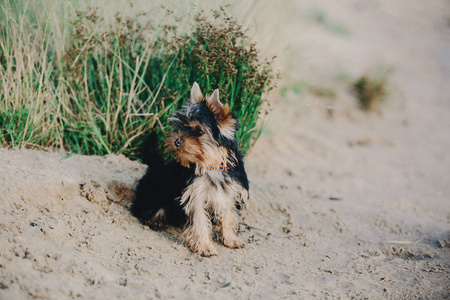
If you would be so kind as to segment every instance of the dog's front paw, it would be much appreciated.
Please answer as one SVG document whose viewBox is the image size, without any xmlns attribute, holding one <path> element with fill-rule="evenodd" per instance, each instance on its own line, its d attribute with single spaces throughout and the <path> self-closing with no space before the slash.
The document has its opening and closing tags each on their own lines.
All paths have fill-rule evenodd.
<svg viewBox="0 0 450 300">
<path fill-rule="evenodd" d="M 160 220 L 148 220 L 143 223 L 148 226 L 153 230 L 156 231 L 160 231 L 160 230 L 165 228 L 165 227 L 164 223 Z"/>
<path fill-rule="evenodd" d="M 227 248 L 237 249 L 242 248 L 244 247 L 244 243 L 240 241 L 237 237 L 233 238 L 224 238 L 223 241 L 224 246 L 229 247 Z"/>
<path fill-rule="evenodd" d="M 208 243 L 209 244 L 200 244 L 195 247 L 195 249 L 192 249 L 193 252 L 203 257 L 207 257 L 216 256 L 218 255 L 218 251 L 217 250 L 213 245 Z"/>
</svg>

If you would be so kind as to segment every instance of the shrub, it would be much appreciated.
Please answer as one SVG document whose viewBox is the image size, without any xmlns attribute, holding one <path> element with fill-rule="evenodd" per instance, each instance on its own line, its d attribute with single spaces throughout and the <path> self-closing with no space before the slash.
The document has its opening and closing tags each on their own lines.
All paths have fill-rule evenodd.
<svg viewBox="0 0 450 300">
<path fill-rule="evenodd" d="M 174 111 L 182 106 L 194 81 L 198 82 L 206 94 L 219 87 L 222 101 L 227 100 L 243 125 L 238 137 L 242 151 L 245 155 L 261 133 L 261 126 L 258 120 L 263 108 L 263 94 L 274 87 L 274 75 L 270 67 L 271 61 L 260 62 L 255 44 L 250 44 L 241 26 L 232 18 L 227 15 L 224 8 L 212 12 L 213 18 L 206 18 L 204 13 L 195 17 L 191 30 L 183 32 L 171 11 L 167 10 L 168 21 L 162 24 L 154 24 L 145 13 L 139 13 L 130 18 L 117 13 L 113 22 L 105 21 L 93 7 L 75 13 L 67 29 L 69 33 L 61 52 L 51 41 L 52 32 L 46 26 L 37 26 L 31 22 L 18 24 L 16 20 L 21 20 L 8 5 L 5 9 L 8 21 L 0 33 L 1 67 L 0 83 L 7 88 L 0 92 L 0 142 L 2 146 L 35 147 L 55 148 L 76 153 L 101 155 L 109 153 L 124 154 L 132 158 L 137 157 L 144 136 L 153 130 L 159 131 L 161 138 L 167 130 L 167 119 Z M 24 28 L 35 36 L 34 42 L 26 43 L 27 33 L 17 35 Z M 27 55 L 33 60 L 31 64 L 21 63 Z M 20 44 L 26 44 L 28 48 L 20 48 Z"/>
<path fill-rule="evenodd" d="M 358 99 L 359 105 L 361 109 L 367 112 L 376 109 L 385 98 L 387 94 L 386 90 L 388 71 L 386 70 L 380 70 L 374 75 L 364 75 L 358 78 L 356 82 L 352 86 L 353 91 Z"/>
</svg>

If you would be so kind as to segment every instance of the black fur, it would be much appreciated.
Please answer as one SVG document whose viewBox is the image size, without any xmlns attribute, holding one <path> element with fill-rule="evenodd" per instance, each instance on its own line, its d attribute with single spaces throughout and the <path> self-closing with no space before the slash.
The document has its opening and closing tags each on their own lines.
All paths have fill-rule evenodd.
<svg viewBox="0 0 450 300">
<path fill-rule="evenodd" d="M 186 216 L 178 201 L 179 197 L 186 186 L 186 184 L 194 175 L 193 169 L 184 167 L 174 161 L 166 165 L 158 152 L 157 141 L 157 135 L 153 134 L 144 142 L 143 151 L 143 162 L 149 165 L 146 173 L 140 181 L 137 188 L 135 197 L 131 207 L 131 213 L 143 223 L 150 220 L 163 208 L 165 215 L 165 222 L 175 226 L 182 226 L 186 221 Z"/>
<path fill-rule="evenodd" d="M 174 130 L 179 130 L 183 132 L 189 129 L 185 126 L 194 120 L 202 124 L 206 127 L 210 128 L 213 138 L 223 143 L 226 148 L 225 141 L 220 141 L 220 137 L 221 137 L 217 122 L 213 114 L 208 108 L 205 101 L 196 104 L 191 105 L 187 108 L 183 108 L 183 109 L 175 112 L 174 117 L 170 123 Z M 191 134 L 190 131 L 186 133 Z"/>
</svg>

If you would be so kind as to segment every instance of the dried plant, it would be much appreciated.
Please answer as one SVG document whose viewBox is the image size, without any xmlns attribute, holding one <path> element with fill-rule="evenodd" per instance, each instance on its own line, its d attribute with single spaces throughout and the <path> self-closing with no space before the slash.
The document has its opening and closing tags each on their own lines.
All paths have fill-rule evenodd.
<svg viewBox="0 0 450 300">
<path fill-rule="evenodd" d="M 385 70 L 380 70 L 374 75 L 364 75 L 359 78 L 352 86 L 353 91 L 358 100 L 360 108 L 365 111 L 370 111 L 376 109 L 385 98 L 387 94 L 386 88 L 389 71 Z"/>
<path fill-rule="evenodd" d="M 167 119 L 173 111 L 182 106 L 194 81 L 198 82 L 207 93 L 219 87 L 222 100 L 228 101 L 243 125 L 239 137 L 243 154 L 248 151 L 261 132 L 260 117 L 264 101 L 263 95 L 274 87 L 271 61 L 260 62 L 255 44 L 250 44 L 241 26 L 223 9 L 198 15 L 194 19 L 189 32 L 183 32 L 177 24 L 179 20 L 171 11 L 166 9 L 166 23 L 155 25 L 146 13 L 139 13 L 130 18 L 117 13 L 112 22 L 105 20 L 94 7 L 75 12 L 67 26 L 68 38 L 55 40 L 55 35 L 46 24 L 37 25 L 33 23 L 36 18 L 22 18 L 31 11 L 17 11 L 7 5 L 2 7 L 7 21 L 0 31 L 0 83 L 3 87 L 0 93 L 0 145 L 8 147 L 37 147 L 61 149 L 75 153 L 103 155 L 109 153 L 122 153 L 130 157 L 137 157 L 144 136 L 153 130 L 159 131 L 161 138 L 167 130 Z M 65 44 L 60 50 L 55 44 Z M 211 18 L 203 17 L 210 14 Z"/>
</svg>

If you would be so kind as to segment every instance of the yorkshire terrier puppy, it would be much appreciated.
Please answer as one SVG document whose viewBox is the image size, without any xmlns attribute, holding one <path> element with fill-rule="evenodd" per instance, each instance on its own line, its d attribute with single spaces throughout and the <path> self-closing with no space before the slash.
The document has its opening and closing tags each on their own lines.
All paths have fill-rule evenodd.
<svg viewBox="0 0 450 300">
<path fill-rule="evenodd" d="M 185 107 L 175 112 L 169 120 L 173 131 L 165 140 L 166 149 L 172 153 L 176 160 L 166 164 L 158 152 L 156 135 L 151 135 L 144 144 L 143 159 L 150 166 L 138 185 L 135 198 L 131 207 L 131 213 L 142 222 L 151 226 L 166 223 L 177 226 L 184 226 L 184 235 L 188 246 L 193 252 L 203 256 L 211 256 L 219 254 L 212 243 L 212 222 L 218 227 L 219 241 L 229 248 L 240 248 L 244 246 L 235 233 L 239 218 L 239 213 L 248 198 L 249 184 L 236 137 L 240 125 L 235 115 L 231 112 L 228 104 L 224 105 L 219 101 L 219 93 L 217 89 L 208 97 L 204 97 L 197 83 L 194 83 L 188 103 Z"/>
</svg>

